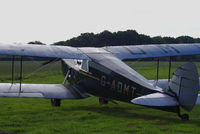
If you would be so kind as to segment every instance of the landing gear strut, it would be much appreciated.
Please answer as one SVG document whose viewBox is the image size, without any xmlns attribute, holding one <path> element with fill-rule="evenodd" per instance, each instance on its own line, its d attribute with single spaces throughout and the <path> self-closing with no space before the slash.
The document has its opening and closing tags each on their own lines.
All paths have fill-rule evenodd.
<svg viewBox="0 0 200 134">
<path fill-rule="evenodd" d="M 178 116 L 183 120 L 189 120 L 189 115 L 187 114 L 183 114 L 181 115 L 180 111 L 180 107 L 178 107 Z"/>
<path fill-rule="evenodd" d="M 61 99 L 51 99 L 51 105 L 55 107 L 59 107 L 61 103 Z"/>
<path fill-rule="evenodd" d="M 108 104 L 108 100 L 104 98 L 100 97 L 99 99 L 99 103 L 102 104 Z"/>
</svg>

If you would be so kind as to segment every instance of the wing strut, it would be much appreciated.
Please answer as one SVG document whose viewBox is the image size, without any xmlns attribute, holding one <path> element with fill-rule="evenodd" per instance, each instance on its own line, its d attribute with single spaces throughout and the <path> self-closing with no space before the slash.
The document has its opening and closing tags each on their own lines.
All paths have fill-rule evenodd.
<svg viewBox="0 0 200 134">
<path fill-rule="evenodd" d="M 159 58 L 157 58 L 157 81 L 158 81 L 159 69 Z"/>
<path fill-rule="evenodd" d="M 15 56 L 13 56 L 12 59 L 12 85 L 14 81 L 14 68 Z"/>
<path fill-rule="evenodd" d="M 21 55 L 20 64 L 20 85 L 19 94 L 21 91 L 22 79 L 22 63 L 23 57 Z"/>
<path fill-rule="evenodd" d="M 171 69 L 171 55 L 169 58 L 169 70 L 168 79 L 168 83 L 170 81 L 170 77 Z"/>
<path fill-rule="evenodd" d="M 65 85 L 67 80 L 68 80 L 70 73 L 71 75 L 71 69 L 73 68 L 69 68 L 69 70 L 68 70 L 64 80 L 63 85 Z"/>
</svg>

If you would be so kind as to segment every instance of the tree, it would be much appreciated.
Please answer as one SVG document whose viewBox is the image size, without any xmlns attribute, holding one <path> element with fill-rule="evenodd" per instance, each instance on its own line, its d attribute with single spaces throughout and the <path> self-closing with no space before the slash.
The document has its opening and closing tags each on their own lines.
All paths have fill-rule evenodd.
<svg viewBox="0 0 200 134">
<path fill-rule="evenodd" d="M 164 44 L 164 41 L 162 37 L 161 36 L 157 36 L 152 38 L 153 42 L 153 44 Z"/>
<path fill-rule="evenodd" d="M 32 42 L 28 42 L 28 44 L 36 44 L 45 45 L 47 45 L 39 41 L 30 41 Z"/>
<path fill-rule="evenodd" d="M 135 30 L 129 30 L 125 31 L 111 32 L 106 30 L 98 34 L 90 33 L 82 33 L 80 36 L 64 41 L 57 42 L 52 45 L 56 45 L 70 46 L 77 47 L 99 47 L 108 46 L 127 45 L 131 45 L 150 44 L 163 44 L 188 43 L 192 43 L 199 42 L 200 44 L 200 38 L 196 38 L 196 39 L 189 36 L 181 36 L 176 38 L 172 37 L 160 37 L 162 36 L 151 37 L 147 35 L 142 34 L 138 34 Z M 39 43 L 35 41 L 34 44 L 38 44 Z"/>
<path fill-rule="evenodd" d="M 193 38 L 189 36 L 181 36 L 175 39 L 179 42 L 177 43 L 195 43 L 195 42 L 194 38 Z"/>
<path fill-rule="evenodd" d="M 195 41 L 195 43 L 200 43 L 200 38 L 196 38 Z"/>
<path fill-rule="evenodd" d="M 153 43 L 153 39 L 149 36 L 142 34 L 139 35 L 140 42 L 139 40 L 140 43 L 138 44 L 152 44 Z"/>
<path fill-rule="evenodd" d="M 164 42 L 165 44 L 169 44 L 178 43 L 176 39 L 172 37 L 163 37 Z"/>
</svg>

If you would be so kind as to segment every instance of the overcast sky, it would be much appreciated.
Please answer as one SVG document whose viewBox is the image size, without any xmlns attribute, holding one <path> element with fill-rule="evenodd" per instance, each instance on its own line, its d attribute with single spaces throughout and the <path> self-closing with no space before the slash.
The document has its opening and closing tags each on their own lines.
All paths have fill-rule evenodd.
<svg viewBox="0 0 200 134">
<path fill-rule="evenodd" d="M 48 44 L 54 42 L 66 40 L 77 36 L 81 33 L 88 32 L 98 33 L 107 30 L 114 32 L 121 30 L 134 29 L 140 33 L 152 36 L 171 36 L 176 37 L 182 35 L 188 35 L 194 37 L 200 37 L 200 0 L 0 0 L 0 42 L 8 43 L 15 42 L 19 42 L 26 43 L 30 41 L 38 40 Z"/>
</svg>

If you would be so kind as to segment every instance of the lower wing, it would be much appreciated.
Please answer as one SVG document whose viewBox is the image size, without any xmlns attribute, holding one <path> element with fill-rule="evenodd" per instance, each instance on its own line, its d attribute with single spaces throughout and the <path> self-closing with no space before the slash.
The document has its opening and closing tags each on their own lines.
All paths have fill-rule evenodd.
<svg viewBox="0 0 200 134">
<path fill-rule="evenodd" d="M 60 99 L 80 99 L 88 97 L 86 94 L 82 93 L 77 89 L 73 87 L 69 86 L 65 86 L 62 84 L 20 84 L 22 85 L 15 83 L 14 84 L 8 83 L 0 83 L 0 97 L 29 97 L 44 98 L 51 99 L 49 98 Z"/>
</svg>

